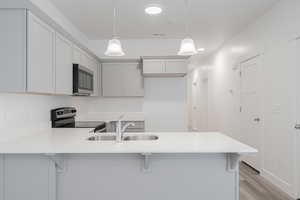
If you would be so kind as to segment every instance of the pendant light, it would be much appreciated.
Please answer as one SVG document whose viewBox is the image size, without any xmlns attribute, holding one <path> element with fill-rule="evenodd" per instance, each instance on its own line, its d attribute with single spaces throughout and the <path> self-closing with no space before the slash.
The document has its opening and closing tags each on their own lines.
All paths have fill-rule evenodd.
<svg viewBox="0 0 300 200">
<path fill-rule="evenodd" d="M 197 54 L 197 50 L 196 49 L 195 44 L 192 38 L 187 35 L 189 35 L 188 18 L 188 0 L 185 0 L 185 18 L 185 27 L 186 35 L 187 37 L 182 40 L 181 43 L 180 49 L 178 53 L 178 55 L 185 56 L 189 56 Z"/>
<path fill-rule="evenodd" d="M 116 7 L 114 4 L 113 15 L 113 37 L 112 39 L 108 41 L 108 44 L 107 49 L 105 53 L 106 56 L 123 56 L 126 54 L 123 51 L 122 46 L 120 41 L 116 35 Z"/>
</svg>

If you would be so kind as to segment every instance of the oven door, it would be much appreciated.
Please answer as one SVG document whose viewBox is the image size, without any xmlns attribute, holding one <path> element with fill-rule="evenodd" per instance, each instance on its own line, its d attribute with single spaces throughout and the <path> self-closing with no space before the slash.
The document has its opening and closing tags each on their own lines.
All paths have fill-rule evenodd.
<svg viewBox="0 0 300 200">
<path fill-rule="evenodd" d="M 93 93 L 93 87 L 94 89 L 93 82 L 94 82 L 93 80 L 94 76 L 92 71 L 87 68 L 77 64 L 73 64 L 73 94 L 76 95 L 89 95 Z"/>
</svg>

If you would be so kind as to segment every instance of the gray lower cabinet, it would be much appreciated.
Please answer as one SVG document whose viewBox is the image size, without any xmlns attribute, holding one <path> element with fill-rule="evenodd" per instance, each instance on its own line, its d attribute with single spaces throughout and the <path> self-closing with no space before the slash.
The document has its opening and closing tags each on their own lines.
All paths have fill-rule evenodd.
<svg viewBox="0 0 300 200">
<path fill-rule="evenodd" d="M 56 172 L 55 165 L 50 157 L 39 154 L 24 154 L 14 155 L 10 154 L 0 155 L 0 200 L 92 200 L 96 199 L 113 200 L 122 200 L 126 199 L 137 200 L 184 200 L 182 199 L 195 200 L 203 199 L 216 200 L 222 199 L 231 200 L 238 200 L 239 183 L 238 174 L 238 168 L 232 171 L 228 169 L 228 155 L 224 154 L 119 154 L 112 153 L 108 154 L 94 154 L 68 154 L 60 157 L 62 162 L 58 162 L 57 169 L 63 169 Z M 58 157 L 51 157 L 54 159 Z"/>
<path fill-rule="evenodd" d="M 0 200 L 56 200 L 56 174 L 55 165 L 48 157 L 40 155 L 1 155 L 0 158 Z"/>
<path fill-rule="evenodd" d="M 144 85 L 141 67 L 139 63 L 102 63 L 102 95 L 105 97 L 140 97 L 144 96 Z"/>
</svg>

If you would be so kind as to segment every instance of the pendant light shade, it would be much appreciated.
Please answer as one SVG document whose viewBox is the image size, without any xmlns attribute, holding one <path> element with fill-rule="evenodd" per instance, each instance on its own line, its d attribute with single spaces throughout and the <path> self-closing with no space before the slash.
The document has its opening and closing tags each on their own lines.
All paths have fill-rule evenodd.
<svg viewBox="0 0 300 200">
<path fill-rule="evenodd" d="M 117 13 L 116 12 L 116 8 L 114 4 L 113 15 L 113 37 L 112 39 L 108 41 L 108 45 L 106 50 L 104 54 L 107 56 L 123 56 L 126 54 L 123 51 L 122 46 L 120 41 L 116 36 L 116 17 Z"/>
<path fill-rule="evenodd" d="M 120 40 L 116 39 L 118 38 L 114 38 L 110 40 L 109 40 L 107 49 L 105 53 L 106 56 L 123 56 L 126 54 L 123 51 L 122 46 Z"/>
<path fill-rule="evenodd" d="M 181 41 L 180 51 L 179 49 L 178 55 L 183 56 L 189 56 L 197 54 L 197 52 L 193 38 L 187 37 Z M 188 0 L 185 0 L 185 27 L 186 35 L 189 35 L 189 31 L 188 16 Z"/>
<path fill-rule="evenodd" d="M 178 55 L 185 56 L 189 56 L 197 54 L 197 52 L 194 41 L 192 41 L 194 40 L 190 38 L 186 38 L 181 41 L 180 51 L 179 49 Z"/>
</svg>

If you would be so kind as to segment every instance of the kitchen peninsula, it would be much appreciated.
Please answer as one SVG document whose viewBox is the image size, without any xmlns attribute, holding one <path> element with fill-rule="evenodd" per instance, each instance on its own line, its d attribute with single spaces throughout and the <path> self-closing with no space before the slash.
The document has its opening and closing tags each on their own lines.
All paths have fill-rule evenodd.
<svg viewBox="0 0 300 200">
<path fill-rule="evenodd" d="M 156 135 L 158 140 L 124 141 L 117 143 L 113 141 L 91 141 L 87 140 L 91 135 L 88 129 L 74 129 L 54 129 L 28 137 L 21 138 L 17 140 L 0 143 L 0 195 L 0 200 L 29 199 L 33 200 L 48 199 L 66 200 L 97 199 L 101 193 L 101 199 L 112 200 L 130 199 L 135 200 L 164 200 L 168 199 L 177 200 L 187 199 L 192 200 L 199 198 L 213 200 L 221 199 L 232 200 L 239 200 L 239 174 L 238 163 L 241 154 L 256 153 L 256 150 L 220 133 L 214 132 L 164 132 L 126 133 L 125 136 L 132 135 Z"/>
</svg>

